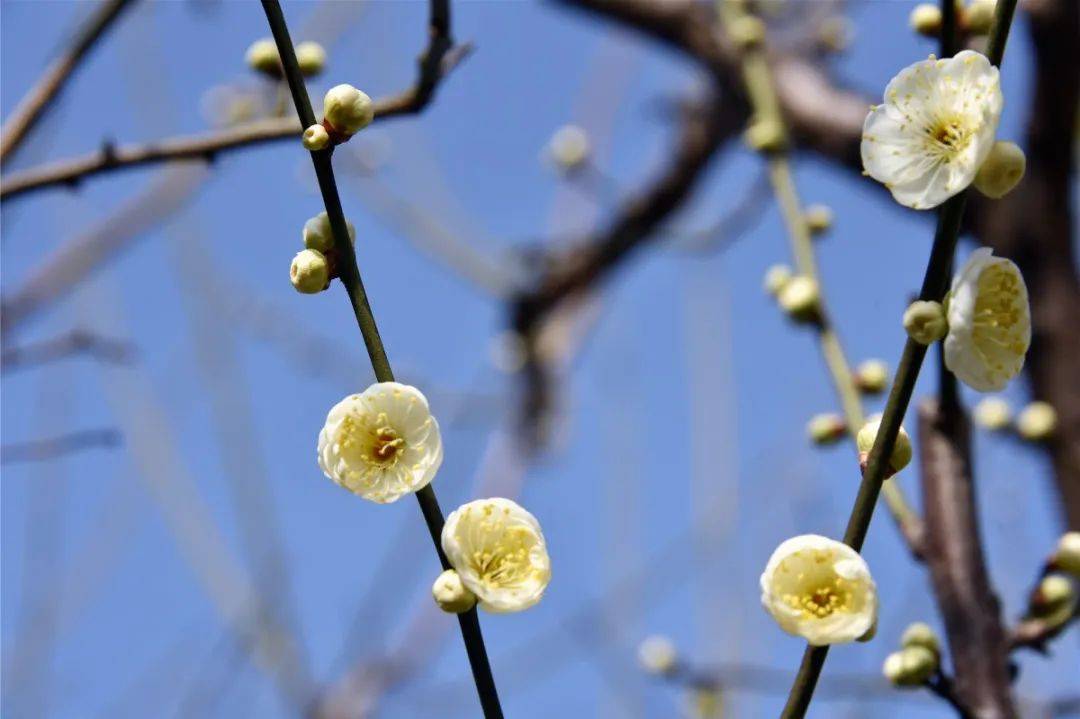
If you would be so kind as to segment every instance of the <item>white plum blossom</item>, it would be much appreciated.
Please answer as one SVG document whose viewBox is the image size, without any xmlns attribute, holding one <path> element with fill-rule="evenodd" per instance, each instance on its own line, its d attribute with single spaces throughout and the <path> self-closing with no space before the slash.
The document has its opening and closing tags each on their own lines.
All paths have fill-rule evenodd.
<svg viewBox="0 0 1080 719">
<path fill-rule="evenodd" d="M 417 388 L 395 382 L 383 382 L 372 385 L 362 393 L 348 396 L 331 409 L 318 440 L 318 458 L 320 469 L 334 482 L 360 496 L 377 503 L 391 503 L 406 494 L 415 492 L 430 484 L 442 462 L 443 452 L 439 425 L 430 412 L 427 400 Z"/>
<path fill-rule="evenodd" d="M 918 62 L 902 70 L 887 86 L 883 104 L 872 107 L 864 123 L 861 147 L 863 165 L 867 174 L 886 185 L 900 204 L 916 209 L 933 208 L 968 187 L 993 147 L 1003 104 L 998 70 L 980 53 L 966 50 L 949 59 L 930 59 Z"/>
<path fill-rule="evenodd" d="M 876 587 L 867 565 L 858 552 L 847 545 L 819 535 L 801 535 L 784 541 L 772 554 L 760 579 L 762 604 L 785 632 L 802 637 L 815 646 L 853 642 L 867 636 L 876 626 L 878 603 Z"/>
<path fill-rule="evenodd" d="M 550 580 L 550 562 L 540 525 L 533 515 L 512 500 L 501 498 L 491 498 L 472 501 L 461 506 L 447 517 L 441 536 L 441 545 L 448 560 L 460 577 L 464 586 L 478 598 L 479 607 L 494 614 L 520 611 L 532 606 L 540 600 Z"/>
<path fill-rule="evenodd" d="M 1018 268 L 1009 259 L 994 257 L 989 247 L 976 250 L 953 280 L 947 311 L 949 329 L 944 341 L 945 365 L 963 382 L 974 389 L 983 392 L 1000 391 L 1020 372 L 1031 341 L 1031 319 L 1026 286 Z"/>
</svg>

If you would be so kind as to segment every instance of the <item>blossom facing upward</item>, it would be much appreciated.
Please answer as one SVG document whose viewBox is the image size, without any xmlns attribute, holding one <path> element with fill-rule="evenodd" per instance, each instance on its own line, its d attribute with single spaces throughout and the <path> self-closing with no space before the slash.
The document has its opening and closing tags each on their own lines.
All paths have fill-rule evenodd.
<svg viewBox="0 0 1080 719">
<path fill-rule="evenodd" d="M 861 639 L 873 630 L 876 625 L 878 606 L 876 587 L 866 563 L 856 551 L 847 545 L 819 535 L 802 535 L 784 541 L 772 554 L 761 577 L 762 604 L 785 632 L 802 637 L 815 646 L 846 643 Z"/>
<path fill-rule="evenodd" d="M 442 548 L 466 588 L 477 596 L 479 607 L 493 613 L 515 612 L 529 608 L 540 600 L 550 580 L 550 562 L 540 525 L 533 515 L 513 501 L 502 498 L 489 498 L 466 503 L 448 515 L 441 536 Z"/>
<path fill-rule="evenodd" d="M 865 120 L 861 146 L 862 162 L 867 174 L 886 185 L 900 204 L 916 209 L 931 209 L 968 187 L 993 147 L 1003 104 L 998 70 L 980 53 L 966 50 L 949 59 L 938 60 L 933 57 L 905 68 L 887 85 L 883 104 L 873 107 Z"/>
<path fill-rule="evenodd" d="M 1008 259 L 994 257 L 989 247 L 977 249 L 954 278 L 948 306 L 948 334 L 944 341 L 945 364 L 963 383 L 981 392 L 1000 391 L 1020 372 L 1031 341 L 1031 319 L 1026 286 L 1018 268 Z"/>
<path fill-rule="evenodd" d="M 331 409 L 318 439 L 318 458 L 320 469 L 334 482 L 360 496 L 377 503 L 391 503 L 405 494 L 416 492 L 430 483 L 441 465 L 443 454 L 439 425 L 430 412 L 426 397 L 414 387 L 394 382 L 375 383 L 362 393 L 348 396 Z"/>
</svg>

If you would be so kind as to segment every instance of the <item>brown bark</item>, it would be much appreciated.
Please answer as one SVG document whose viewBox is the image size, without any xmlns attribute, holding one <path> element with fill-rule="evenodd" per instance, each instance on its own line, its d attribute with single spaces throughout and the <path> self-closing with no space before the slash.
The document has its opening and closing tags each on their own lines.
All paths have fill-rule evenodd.
<svg viewBox="0 0 1080 719">
<path fill-rule="evenodd" d="M 957 701 L 976 719 L 1014 719 L 1019 716 L 1011 693 L 1008 661 L 1009 645 L 1001 619 L 1000 603 L 990 583 L 980 541 L 970 449 L 970 424 L 962 409 L 957 406 L 945 413 L 935 400 L 925 400 L 919 409 L 920 472 L 923 490 L 925 533 L 925 560 L 929 568 L 932 584 L 944 621 L 955 674 L 954 690 Z"/>
</svg>

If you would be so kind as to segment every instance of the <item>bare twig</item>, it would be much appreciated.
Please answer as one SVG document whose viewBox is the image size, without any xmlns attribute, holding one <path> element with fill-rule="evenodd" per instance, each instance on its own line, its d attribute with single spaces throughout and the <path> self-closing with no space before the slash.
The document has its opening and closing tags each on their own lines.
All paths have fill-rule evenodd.
<svg viewBox="0 0 1080 719">
<path fill-rule="evenodd" d="M 4 372 L 12 371 L 40 365 L 72 356 L 83 355 L 108 363 L 125 364 L 131 361 L 135 353 L 133 345 L 127 342 L 99 336 L 86 330 L 76 329 L 67 333 L 47 340 L 14 347 L 6 347 L 0 354 L 0 368 Z"/>
<path fill-rule="evenodd" d="M 121 434 L 114 428 L 102 428 L 77 431 L 51 438 L 6 444 L 0 447 L 0 463 L 7 465 L 17 463 L 49 460 L 90 449 L 117 447 L 121 441 Z"/>
<path fill-rule="evenodd" d="M 220 130 L 185 136 L 172 137 L 149 143 L 118 146 L 106 145 L 96 152 L 79 157 L 62 160 L 0 177 L 0 199 L 10 199 L 29 192 L 56 185 L 72 185 L 97 174 L 164 162 L 195 161 L 211 162 L 221 154 L 233 150 L 285 139 L 297 140 L 303 129 L 298 119 L 291 117 L 263 119 Z M 429 45 L 421 57 L 419 77 L 411 88 L 395 95 L 374 102 L 375 121 L 423 112 L 432 99 L 439 83 L 472 50 L 469 44 L 454 46 L 450 38 L 433 32 Z"/>
<path fill-rule="evenodd" d="M 130 4 L 131 0 L 105 0 L 88 19 L 86 23 L 77 33 L 70 48 L 52 63 L 36 84 L 19 103 L 0 129 L 0 163 L 9 159 L 61 91 L 73 73 L 89 51 L 111 26 L 124 8 Z"/>
</svg>

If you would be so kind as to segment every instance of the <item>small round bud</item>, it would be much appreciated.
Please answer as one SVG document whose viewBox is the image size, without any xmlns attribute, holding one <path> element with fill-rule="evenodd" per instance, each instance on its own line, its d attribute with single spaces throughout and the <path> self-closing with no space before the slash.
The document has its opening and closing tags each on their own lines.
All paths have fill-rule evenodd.
<svg viewBox="0 0 1080 719">
<path fill-rule="evenodd" d="M 781 151 L 786 147 L 786 136 L 784 128 L 781 122 L 775 119 L 759 119 L 753 121 L 745 131 L 743 137 L 746 144 L 755 151 L 766 153 L 773 153 Z"/>
<path fill-rule="evenodd" d="M 764 40 L 766 31 L 764 23 L 758 18 L 751 15 L 743 15 L 730 24 L 729 31 L 730 38 L 739 48 L 745 50 L 760 46 Z"/>
<path fill-rule="evenodd" d="M 1026 157 L 1022 149 L 1014 143 L 1005 141 L 996 141 L 987 157 L 979 168 L 973 182 L 974 186 L 984 195 L 993 199 L 999 199 L 1013 190 L 1023 177 L 1026 169 Z"/>
<path fill-rule="evenodd" d="M 985 35 L 989 33 L 992 27 L 994 19 L 996 0 L 973 0 L 959 15 L 961 26 L 968 32 L 975 35 Z"/>
<path fill-rule="evenodd" d="M 1052 565 L 1057 569 L 1067 573 L 1080 580 L 1080 531 L 1069 531 L 1060 538 L 1051 561 Z"/>
<path fill-rule="evenodd" d="M 1057 413 L 1053 406 L 1046 402 L 1038 401 L 1031 403 L 1021 411 L 1016 420 L 1017 431 L 1023 439 L 1034 442 L 1046 441 L 1054 434 L 1057 424 Z"/>
<path fill-rule="evenodd" d="M 329 144 L 330 140 L 327 130 L 321 124 L 316 124 L 305 129 L 302 138 L 302 143 L 305 148 L 310 151 L 316 151 L 324 149 Z"/>
<path fill-rule="evenodd" d="M 256 41 L 250 45 L 245 55 L 245 59 L 249 67 L 258 72 L 274 77 L 279 77 L 281 73 L 280 59 L 275 42 L 269 38 L 265 38 Z"/>
<path fill-rule="evenodd" d="M 853 33 L 852 23 L 844 16 L 836 16 L 825 19 L 819 26 L 817 37 L 818 46 L 822 51 L 836 53 L 842 52 L 847 49 L 850 44 Z"/>
<path fill-rule="evenodd" d="M 470 610 L 475 606 L 477 598 L 463 583 L 457 572 L 452 568 L 441 573 L 434 583 L 432 589 L 432 593 L 436 603 L 444 612 L 459 614 Z"/>
<path fill-rule="evenodd" d="M 804 220 L 811 235 L 819 235 L 830 229 L 833 223 L 833 212 L 828 206 L 821 204 L 817 204 L 807 207 L 804 213 Z"/>
<path fill-rule="evenodd" d="M 940 641 L 937 635 L 931 627 L 925 623 L 921 622 L 916 622 L 909 625 L 905 630 L 901 637 L 900 643 L 903 648 L 913 647 L 917 646 L 930 650 L 936 654 L 940 654 Z"/>
<path fill-rule="evenodd" d="M 887 680 L 896 687 L 916 687 L 922 685 L 937 672 L 939 665 L 939 659 L 937 654 L 921 646 L 912 646 L 890 654 L 884 662 L 882 671 Z"/>
<path fill-rule="evenodd" d="M 334 246 L 333 236 L 327 212 L 323 211 L 306 222 L 302 232 L 304 247 L 324 253 L 330 252 Z M 355 227 L 350 221 L 346 220 L 350 241 L 355 245 L 356 233 Z"/>
<path fill-rule="evenodd" d="M 590 144 L 588 136 L 584 129 L 575 125 L 565 125 L 557 130 L 553 135 L 548 144 L 547 153 L 550 159 L 559 171 L 568 173 L 579 169 L 586 165 L 590 156 Z"/>
<path fill-rule="evenodd" d="M 1053 627 L 1061 626 L 1070 619 L 1076 607 L 1077 599 L 1072 579 L 1060 574 L 1050 574 L 1043 578 L 1031 598 L 1029 609 L 1029 614 L 1042 620 Z"/>
<path fill-rule="evenodd" d="M 888 384 L 889 377 L 888 366 L 885 362 L 879 359 L 871 359 L 863 362 L 856 369 L 854 378 L 857 388 L 865 394 L 878 394 L 885 390 Z"/>
<path fill-rule="evenodd" d="M 909 24 L 917 33 L 929 37 L 937 37 L 941 30 L 943 20 L 940 8 L 935 4 L 924 3 L 916 6 L 911 13 L 909 19 Z"/>
<path fill-rule="evenodd" d="M 323 291 L 328 286 L 329 278 L 329 266 L 325 256 L 317 250 L 305 249 L 298 253 L 293 259 L 290 270 L 290 279 L 295 289 L 303 294 L 313 294 Z"/>
<path fill-rule="evenodd" d="M 675 669 L 677 662 L 677 651 L 671 640 L 667 636 L 656 635 L 648 637 L 642 641 L 638 648 L 638 661 L 642 668 L 647 672 L 654 675 L 662 675 L 670 673 Z"/>
<path fill-rule="evenodd" d="M 847 425 L 839 415 L 829 413 L 815 415 L 807 424 L 807 433 L 813 443 L 822 446 L 833 444 L 843 438 L 847 431 Z"/>
<path fill-rule="evenodd" d="M 915 301 L 908 307 L 903 316 L 903 325 L 909 336 L 915 341 L 924 345 L 929 345 L 943 338 L 948 333 L 948 323 L 944 309 L 940 303 L 931 301 Z"/>
<path fill-rule="evenodd" d="M 767 271 L 764 278 L 763 286 L 767 293 L 777 297 L 784 287 L 792 278 L 792 271 L 787 265 L 778 264 L 770 267 Z"/>
<path fill-rule="evenodd" d="M 910 439 L 904 428 L 900 427 L 892 452 L 888 460 L 885 478 L 892 476 L 903 469 L 911 460 L 913 453 Z M 866 463 L 877 436 L 881 421 L 881 417 L 873 417 L 858 431 L 856 442 L 862 467 L 865 471 Z"/>
<path fill-rule="evenodd" d="M 324 97 L 324 119 L 336 132 L 348 137 L 370 124 L 374 117 L 374 106 L 369 96 L 349 84 L 341 84 L 330 88 Z"/>
<path fill-rule="evenodd" d="M 1008 427 L 1012 417 L 1010 405 L 1004 399 L 997 397 L 989 397 L 982 400 L 975 405 L 973 412 L 975 423 L 979 426 L 990 431 L 1001 431 Z"/>
<path fill-rule="evenodd" d="M 814 321 L 817 317 L 820 298 L 817 282 L 809 277 L 800 275 L 792 278 L 782 287 L 778 296 L 778 301 L 781 308 L 793 319 L 800 322 Z"/>
<path fill-rule="evenodd" d="M 301 43 L 295 47 L 296 56 L 299 68 L 302 74 L 307 77 L 315 76 L 323 72 L 326 62 L 326 53 L 321 44 L 311 41 Z"/>
</svg>

